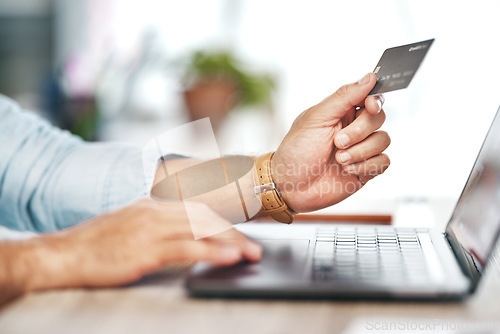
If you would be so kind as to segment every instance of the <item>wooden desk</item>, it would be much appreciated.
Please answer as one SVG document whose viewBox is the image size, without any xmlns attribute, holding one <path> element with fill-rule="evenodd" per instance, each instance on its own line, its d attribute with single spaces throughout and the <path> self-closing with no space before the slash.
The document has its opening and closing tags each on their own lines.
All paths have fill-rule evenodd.
<svg viewBox="0 0 500 334">
<path fill-rule="evenodd" d="M 120 333 L 219 333 L 340 333 L 352 321 L 359 319 L 376 319 L 380 320 L 402 318 L 422 322 L 439 321 L 444 323 L 498 321 L 500 317 L 500 267 L 497 262 L 495 268 L 485 275 L 483 283 L 475 296 L 464 302 L 444 303 L 418 302 L 317 301 L 299 301 L 194 299 L 187 297 L 183 285 L 183 279 L 187 273 L 186 266 L 173 267 L 145 279 L 139 283 L 128 287 L 98 290 L 67 290 L 30 294 L 12 303 L 0 313 L 0 333 L 52 333 L 103 333 L 107 334 Z"/>
<path fill-rule="evenodd" d="M 391 225 L 393 219 L 391 215 L 362 215 L 330 214 L 297 214 L 294 218 L 294 223 L 303 223 L 308 222 L 316 224 L 346 223 L 361 224 L 370 224 L 387 225 Z M 270 217 L 262 217 L 264 218 L 260 218 L 255 222 L 276 222 Z"/>
<path fill-rule="evenodd" d="M 0 333 L 52 333 L 103 333 L 107 334 L 122 333 L 194 333 L 198 334 L 205 333 L 342 333 L 355 322 L 361 322 L 362 331 L 355 333 L 390 333 L 386 331 L 368 330 L 369 326 L 389 320 L 410 319 L 412 325 L 439 324 L 453 326 L 459 323 L 480 323 L 500 321 L 500 257 L 497 249 L 493 264 L 486 274 L 476 295 L 466 301 L 448 303 L 414 302 L 321 301 L 244 300 L 198 299 L 189 298 L 182 284 L 188 270 L 188 265 L 170 267 L 130 286 L 112 289 L 93 290 L 79 289 L 34 293 L 20 298 L 0 311 Z M 428 330 L 422 333 L 435 333 Z"/>
</svg>

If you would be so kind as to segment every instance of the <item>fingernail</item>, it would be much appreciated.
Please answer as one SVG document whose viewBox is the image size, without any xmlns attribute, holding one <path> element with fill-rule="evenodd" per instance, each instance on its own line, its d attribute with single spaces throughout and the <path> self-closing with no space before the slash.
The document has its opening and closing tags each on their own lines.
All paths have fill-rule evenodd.
<svg viewBox="0 0 500 334">
<path fill-rule="evenodd" d="M 368 83 L 370 79 L 370 73 L 367 74 L 361 78 L 358 82 L 360 85 L 363 85 Z"/>
<path fill-rule="evenodd" d="M 342 148 L 343 147 L 347 147 L 347 146 L 349 143 L 349 138 L 346 133 L 342 133 L 338 135 L 338 141 Z"/>
<path fill-rule="evenodd" d="M 379 113 L 382 109 L 382 107 L 385 101 L 385 99 L 383 95 L 377 95 L 376 97 L 375 95 L 375 100 L 378 106 L 378 111 Z"/>
<path fill-rule="evenodd" d="M 247 250 L 251 253 L 255 255 L 256 257 L 260 257 L 262 253 L 262 246 L 254 242 L 250 241 L 247 244 Z"/>
<path fill-rule="evenodd" d="M 339 153 L 339 159 L 341 163 L 345 163 L 349 161 L 351 158 L 350 154 L 346 151 Z"/>
</svg>

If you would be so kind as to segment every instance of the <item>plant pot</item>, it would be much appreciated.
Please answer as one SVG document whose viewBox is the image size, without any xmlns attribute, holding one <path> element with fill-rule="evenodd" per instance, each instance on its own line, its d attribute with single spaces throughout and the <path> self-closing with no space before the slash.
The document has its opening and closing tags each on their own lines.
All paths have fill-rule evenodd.
<svg viewBox="0 0 500 334">
<path fill-rule="evenodd" d="M 205 80 L 197 82 L 184 91 L 184 98 L 187 110 L 191 121 L 209 117 L 214 131 L 216 132 L 227 115 L 236 105 L 239 99 L 238 87 L 231 80 L 223 79 L 217 80 Z"/>
</svg>

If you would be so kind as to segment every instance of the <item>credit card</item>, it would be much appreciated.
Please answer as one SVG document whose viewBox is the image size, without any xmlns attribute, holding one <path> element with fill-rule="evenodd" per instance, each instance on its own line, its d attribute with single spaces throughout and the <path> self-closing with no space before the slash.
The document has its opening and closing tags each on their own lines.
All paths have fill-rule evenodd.
<svg viewBox="0 0 500 334">
<path fill-rule="evenodd" d="M 407 88 L 432 44 L 434 39 L 424 41 L 415 43 L 391 48 L 385 50 L 374 71 L 377 78 L 377 82 L 375 86 L 368 95 L 375 95 L 397 90 Z"/>
</svg>

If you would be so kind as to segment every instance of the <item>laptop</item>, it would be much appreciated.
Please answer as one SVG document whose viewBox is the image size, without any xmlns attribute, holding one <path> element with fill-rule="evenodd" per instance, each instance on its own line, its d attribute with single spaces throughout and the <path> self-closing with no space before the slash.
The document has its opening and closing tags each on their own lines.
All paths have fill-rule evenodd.
<svg viewBox="0 0 500 334">
<path fill-rule="evenodd" d="M 483 275 L 498 239 L 500 227 L 500 112 L 499 108 L 445 231 L 431 229 L 369 225 L 327 224 L 240 224 L 237 229 L 263 245 L 263 257 L 259 263 L 244 262 L 228 267 L 214 267 L 204 262 L 194 266 L 185 284 L 191 296 L 214 297 L 312 298 L 413 299 L 461 299 L 474 293 Z"/>
</svg>

